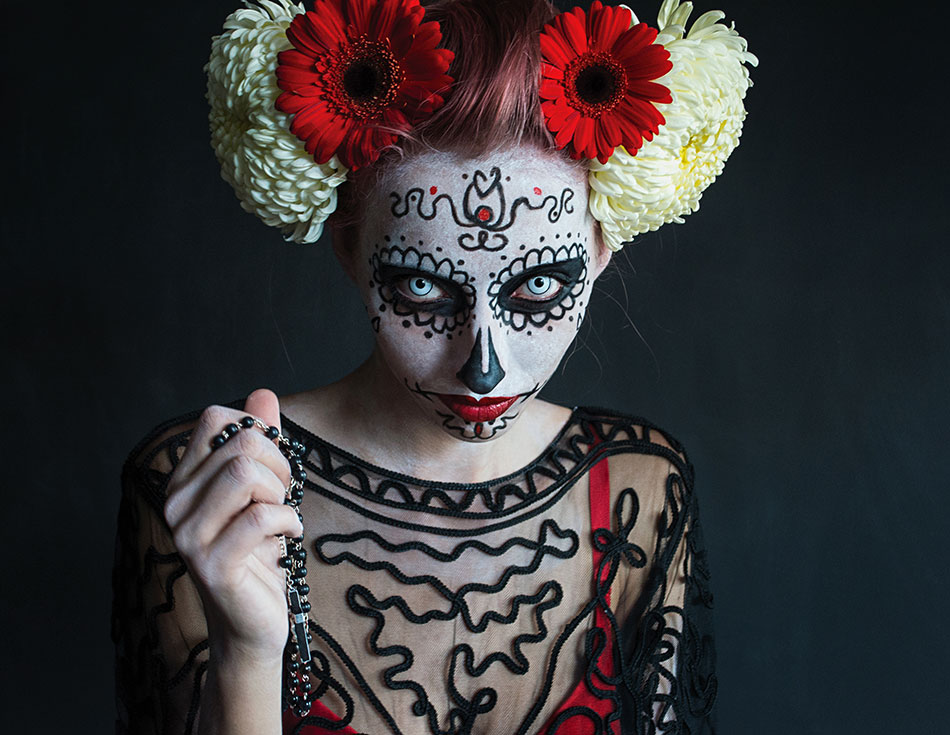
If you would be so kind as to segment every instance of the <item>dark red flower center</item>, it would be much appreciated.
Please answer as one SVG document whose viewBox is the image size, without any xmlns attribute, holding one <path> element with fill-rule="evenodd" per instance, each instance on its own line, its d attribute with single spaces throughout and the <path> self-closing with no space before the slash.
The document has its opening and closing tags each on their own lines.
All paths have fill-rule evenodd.
<svg viewBox="0 0 950 735">
<path fill-rule="evenodd" d="M 405 76 L 387 43 L 369 40 L 365 35 L 353 41 L 341 51 L 339 55 L 328 64 L 328 89 L 331 103 L 341 112 L 362 120 L 377 118 L 384 110 L 392 105 Z"/>
<path fill-rule="evenodd" d="M 565 69 L 564 78 L 564 87 L 568 103 L 586 116 L 596 118 L 603 114 L 612 110 L 624 97 L 627 87 L 626 74 L 622 65 L 612 55 L 602 52 L 588 52 L 573 59 Z"/>
</svg>

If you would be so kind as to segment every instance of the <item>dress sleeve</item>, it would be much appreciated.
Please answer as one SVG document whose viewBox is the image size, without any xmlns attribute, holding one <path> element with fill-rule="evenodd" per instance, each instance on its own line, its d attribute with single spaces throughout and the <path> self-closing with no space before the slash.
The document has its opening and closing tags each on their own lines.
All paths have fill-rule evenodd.
<svg viewBox="0 0 950 735">
<path fill-rule="evenodd" d="M 717 691 L 712 609 L 713 601 L 709 583 L 709 570 L 696 497 L 693 491 L 693 472 L 684 455 L 679 452 L 665 478 L 662 499 L 643 518 L 654 531 L 652 548 L 643 548 L 647 566 L 642 590 L 625 619 L 620 632 L 622 683 L 620 688 L 623 734 L 650 735 L 654 733 L 675 733 L 679 735 L 707 735 L 715 732 L 714 707 Z"/>
<path fill-rule="evenodd" d="M 129 735 L 188 734 L 196 731 L 199 699 L 208 657 L 207 628 L 199 595 L 173 542 L 163 512 L 168 481 L 191 435 L 191 423 L 157 428 L 134 449 L 122 469 L 120 505 L 113 572 L 112 638 L 115 644 L 117 714 L 116 733 Z"/>
</svg>

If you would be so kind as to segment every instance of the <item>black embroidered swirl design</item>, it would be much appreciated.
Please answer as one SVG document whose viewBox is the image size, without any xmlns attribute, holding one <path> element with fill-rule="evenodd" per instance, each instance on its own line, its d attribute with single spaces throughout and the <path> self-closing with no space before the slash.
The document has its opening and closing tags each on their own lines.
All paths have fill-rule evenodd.
<svg viewBox="0 0 950 735">
<path fill-rule="evenodd" d="M 360 671 L 367 652 L 350 650 L 345 636 L 310 622 L 317 643 L 315 689 L 343 704 L 333 720 L 312 716 L 287 731 L 301 734 L 309 723 L 331 730 L 367 727 L 355 717 L 369 708 L 380 717 L 380 731 L 402 734 L 426 729 L 436 735 L 484 734 L 508 692 L 470 684 L 496 663 L 511 673 L 533 674 L 523 681 L 537 694 L 503 726 L 518 735 L 538 733 L 557 678 L 563 676 L 569 645 L 592 615 L 603 615 L 608 623 L 583 635 L 583 687 L 607 706 L 604 715 L 582 706 L 557 709 L 546 735 L 572 735 L 579 730 L 606 734 L 619 725 L 626 734 L 709 732 L 717 690 L 708 567 L 693 489 L 692 469 L 674 438 L 652 441 L 656 428 L 638 418 L 609 416 L 594 409 L 577 409 L 567 430 L 535 464 L 571 487 L 602 457 L 628 453 L 666 458 L 672 468 L 660 493 L 665 495 L 650 554 L 632 541 L 635 526 L 645 522 L 635 490 L 629 486 L 615 500 L 610 528 L 594 528 L 590 541 L 602 556 L 601 580 L 565 624 L 553 629 L 548 611 L 564 604 L 558 581 L 544 577 L 516 602 L 523 622 L 530 614 L 533 626 L 499 650 L 472 642 L 445 646 L 446 684 L 423 689 L 418 682 L 403 680 L 413 666 L 413 642 L 390 645 L 376 635 L 366 642 L 374 657 L 399 656 L 379 680 Z M 113 637 L 117 647 L 116 666 L 120 732 L 177 729 L 193 735 L 207 666 L 208 639 L 200 636 L 163 642 L 169 630 L 193 623 L 194 610 L 179 611 L 182 586 L 191 584 L 179 554 L 164 552 L 162 510 L 169 479 L 191 431 L 176 433 L 145 453 L 157 435 L 176 423 L 197 418 L 197 413 L 168 422 L 138 444 L 123 471 L 123 492 L 114 572 Z M 325 472 L 312 474 L 329 494 L 360 496 L 349 508 L 366 519 L 378 491 L 398 508 L 433 512 L 430 502 L 445 510 L 441 497 L 460 501 L 467 491 L 491 499 L 503 486 L 529 482 L 529 470 L 477 488 L 420 482 L 385 472 L 347 456 L 281 415 L 284 431 L 311 447 L 307 460 Z M 447 552 L 423 543 L 413 551 L 434 563 L 430 576 L 440 579 L 439 564 L 465 564 L 464 553 L 493 555 L 516 549 L 567 548 L 555 540 L 575 533 L 572 528 L 548 524 L 545 536 L 542 518 L 527 539 L 514 528 L 545 504 L 543 483 L 517 503 L 501 504 L 496 512 L 470 514 L 480 522 L 449 536 L 464 537 Z M 381 634 L 387 615 L 411 613 L 421 620 L 430 610 L 399 610 L 389 585 L 376 590 L 352 588 L 357 611 L 341 595 L 340 606 L 366 619 Z M 639 565 L 648 575 L 630 613 L 621 623 L 604 603 L 608 584 L 622 569 Z M 364 528 L 351 538 L 376 544 L 382 559 L 364 558 L 366 564 L 389 560 L 395 568 L 410 547 L 363 535 Z M 391 711 L 375 688 L 408 689 L 415 697 L 412 713 Z M 476 627 L 509 620 L 512 599 L 494 621 L 456 609 L 457 617 Z M 482 527 L 513 529 L 496 547 L 478 540 Z M 432 531 L 377 513 L 372 520 L 404 530 Z M 682 605 L 672 602 L 668 586 L 685 577 Z M 612 676 L 597 665 L 601 650 L 615 661 Z M 349 560 L 324 543 L 323 554 L 338 564 Z M 535 670 L 533 660 L 539 649 L 532 644 L 543 645 L 543 666 Z M 411 583 L 428 584 L 419 573 L 405 576 Z M 501 581 L 508 567 L 502 563 L 492 578 Z M 364 474 L 365 486 L 353 480 L 354 467 Z M 532 672 L 526 671 L 526 651 L 532 656 Z M 243 398 L 226 405 L 241 409 Z M 310 481 L 308 490 L 321 491 Z"/>
<path fill-rule="evenodd" d="M 512 577 L 535 574 L 546 556 L 562 559 L 572 558 L 576 554 L 579 544 L 577 534 L 570 530 L 564 531 L 551 519 L 542 522 L 537 541 L 516 537 L 495 548 L 474 539 L 461 543 L 449 554 L 444 554 L 421 542 L 391 544 L 375 533 L 367 531 L 351 534 L 333 534 L 321 536 L 314 544 L 316 553 L 324 563 L 333 566 L 346 562 L 366 571 L 384 570 L 399 583 L 408 586 L 427 585 L 451 604 L 449 610 L 430 610 L 421 614 L 414 612 L 404 598 L 394 595 L 383 600 L 369 603 L 376 609 L 396 607 L 409 622 L 421 624 L 433 619 L 450 620 L 460 616 L 468 629 L 475 633 L 481 633 L 492 623 L 510 624 L 517 618 L 519 606 L 525 602 L 537 602 L 533 597 L 516 596 L 508 614 L 503 615 L 495 611 L 487 611 L 478 622 L 473 619 L 466 597 L 472 594 L 494 595 L 504 589 Z M 369 561 L 348 550 L 328 555 L 324 549 L 327 544 L 352 544 L 366 540 L 373 541 L 381 548 L 392 553 L 419 551 L 442 563 L 455 561 L 470 548 L 492 557 L 501 556 L 514 547 L 520 546 L 535 552 L 529 564 L 508 566 L 496 583 L 490 584 L 471 582 L 454 591 L 433 575 L 407 575 L 395 564 L 388 561 Z M 563 549 L 548 543 L 549 534 L 570 543 Z"/>
<path fill-rule="evenodd" d="M 379 601 L 364 585 L 353 585 L 347 590 L 346 601 L 355 614 L 375 620 L 369 643 L 374 655 L 381 657 L 398 656 L 401 660 L 386 668 L 383 673 L 383 679 L 387 687 L 393 690 L 410 690 L 417 696 L 412 708 L 414 715 L 427 717 L 430 730 L 432 734 L 471 732 L 470 728 L 475 716 L 486 713 L 494 707 L 497 696 L 491 689 L 478 689 L 471 699 L 466 699 L 458 689 L 455 680 L 459 656 L 463 658 L 464 669 L 469 678 L 481 677 L 492 664 L 499 662 L 515 674 L 525 674 L 528 669 L 528 662 L 521 650 L 525 644 L 542 642 L 547 637 L 548 629 L 543 620 L 544 613 L 560 604 L 563 598 L 563 588 L 554 580 L 544 583 L 535 595 L 516 595 L 512 602 L 512 613 L 495 621 L 507 624 L 514 622 L 522 606 L 532 606 L 538 633 L 521 633 L 513 639 L 511 656 L 499 650 L 489 654 L 476 665 L 474 652 L 468 644 L 460 644 L 452 648 L 449 672 L 449 688 L 455 706 L 447 713 L 451 726 L 447 731 L 440 728 L 438 715 L 430 697 L 422 685 L 411 679 L 396 680 L 396 676 L 410 670 L 415 662 L 411 648 L 401 644 L 379 645 L 385 626 L 385 612 L 395 606 L 411 622 L 421 625 L 432 619 L 443 619 L 437 611 L 431 611 L 421 616 L 412 615 L 403 599 L 397 595 Z"/>
<path fill-rule="evenodd" d="M 545 195 L 539 203 L 526 196 L 517 197 L 509 206 L 504 187 L 501 170 L 494 166 L 487 175 L 481 170 L 475 171 L 464 193 L 460 208 L 450 194 L 433 194 L 430 188 L 428 196 L 433 197 L 427 202 L 427 192 L 421 187 L 411 188 L 404 196 L 395 191 L 390 194 L 392 201 L 391 213 L 397 218 L 402 218 L 413 212 L 423 220 L 431 221 L 438 215 L 440 202 L 446 202 L 453 219 L 458 226 L 465 228 L 477 228 L 477 233 L 461 233 L 458 238 L 459 245 L 467 251 L 482 250 L 495 251 L 503 249 L 509 242 L 508 237 L 502 233 L 507 230 L 516 222 L 518 211 L 523 208 L 531 211 L 546 210 L 546 217 L 551 224 L 558 222 L 563 213 L 573 213 L 574 190 L 566 187 L 557 195 Z"/>
</svg>

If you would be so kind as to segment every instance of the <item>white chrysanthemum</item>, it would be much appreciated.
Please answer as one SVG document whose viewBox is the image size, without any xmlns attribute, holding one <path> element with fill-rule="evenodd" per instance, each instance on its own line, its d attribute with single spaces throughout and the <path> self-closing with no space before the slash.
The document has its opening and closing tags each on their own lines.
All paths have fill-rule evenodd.
<svg viewBox="0 0 950 735">
<path fill-rule="evenodd" d="M 669 222 L 683 223 L 683 216 L 697 210 L 702 193 L 722 171 L 726 160 L 738 143 L 746 113 L 742 102 L 751 82 L 746 64 L 757 65 L 757 58 L 747 51 L 747 42 L 734 29 L 718 22 L 725 16 L 721 11 L 710 11 L 698 17 L 687 34 L 685 26 L 692 9 L 692 2 L 664 0 L 658 15 L 659 34 L 656 41 L 669 50 L 673 69 L 657 81 L 671 89 L 673 103 L 657 105 L 667 121 L 652 141 L 645 142 L 635 156 L 619 146 L 605 165 L 595 159 L 590 162 L 590 211 L 600 223 L 606 244 L 615 251 L 639 234 L 655 230 Z"/>
<path fill-rule="evenodd" d="M 246 9 L 238 9 L 226 19 L 223 33 L 213 39 L 210 59 L 205 68 L 208 79 L 206 96 L 211 106 L 209 118 L 213 147 L 222 168 L 222 176 L 234 189 L 243 208 L 271 226 L 278 227 L 289 242 L 313 243 L 321 236 L 324 223 L 337 206 L 336 187 L 346 180 L 347 170 L 335 157 L 326 164 L 317 164 L 306 151 L 302 142 L 290 132 L 288 116 L 274 108 L 275 101 L 280 92 L 276 79 L 277 53 L 292 47 L 285 32 L 294 16 L 304 12 L 303 7 L 287 0 L 262 0 L 255 4 L 245 0 Z"/>
</svg>

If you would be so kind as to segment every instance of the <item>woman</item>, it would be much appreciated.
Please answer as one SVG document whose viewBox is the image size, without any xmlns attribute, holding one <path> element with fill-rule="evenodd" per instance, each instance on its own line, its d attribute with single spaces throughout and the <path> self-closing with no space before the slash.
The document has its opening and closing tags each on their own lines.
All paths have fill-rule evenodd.
<svg viewBox="0 0 950 735">
<path fill-rule="evenodd" d="M 659 13 L 659 36 L 620 5 L 558 14 L 543 0 L 436 2 L 420 7 L 415 0 L 318 0 L 312 11 L 275 1 L 234 13 L 215 42 L 208 69 L 213 141 L 224 173 L 247 208 L 297 242 L 315 242 L 330 214 L 335 254 L 366 305 L 377 346 L 363 365 L 337 383 L 281 398 L 268 389 L 164 423 L 139 442 L 124 467 L 114 609 L 121 731 L 227 733 L 587 733 L 710 732 L 716 689 L 710 620 L 711 602 L 690 466 L 677 440 L 647 422 L 610 411 L 564 408 L 538 398 L 582 324 L 594 283 L 622 242 L 691 211 L 737 142 L 751 57 L 740 37 L 707 13 L 683 36 L 689 7 L 667 0 Z"/>
</svg>

